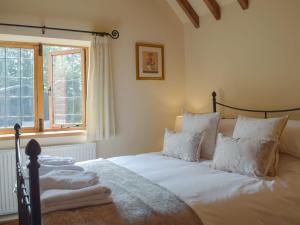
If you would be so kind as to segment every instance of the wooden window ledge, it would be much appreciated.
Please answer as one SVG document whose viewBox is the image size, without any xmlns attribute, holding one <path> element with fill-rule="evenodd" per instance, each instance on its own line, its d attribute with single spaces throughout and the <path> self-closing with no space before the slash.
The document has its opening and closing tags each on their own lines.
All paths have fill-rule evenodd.
<svg viewBox="0 0 300 225">
<path fill-rule="evenodd" d="M 49 131 L 41 132 L 25 133 L 21 133 L 21 139 L 38 138 L 57 137 L 74 136 L 83 135 L 87 134 L 85 130 L 66 130 L 64 131 Z M 0 140 L 11 140 L 15 139 L 15 135 L 13 134 L 0 134 Z"/>
</svg>

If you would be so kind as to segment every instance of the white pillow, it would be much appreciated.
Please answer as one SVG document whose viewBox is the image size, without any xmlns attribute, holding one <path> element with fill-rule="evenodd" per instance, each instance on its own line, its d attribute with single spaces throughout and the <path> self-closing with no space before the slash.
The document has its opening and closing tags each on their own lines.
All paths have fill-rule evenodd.
<svg viewBox="0 0 300 225">
<path fill-rule="evenodd" d="M 245 175 L 262 177 L 267 176 L 270 166 L 270 160 L 275 151 L 276 146 L 276 141 L 272 140 L 261 140 L 254 138 L 236 138 L 226 137 L 219 133 L 218 137 L 213 161 L 211 165 L 212 168 L 220 170 L 239 173 Z"/>
<path fill-rule="evenodd" d="M 280 152 L 290 154 L 290 155 L 295 157 L 300 158 L 300 121 L 294 120 L 289 120 L 287 123 L 286 127 L 282 134 L 279 147 L 280 151 Z"/>
<path fill-rule="evenodd" d="M 221 133 L 225 136 L 232 137 L 233 135 L 234 130 L 236 123 L 237 119 L 221 119 L 219 125 L 219 133 Z"/>
<path fill-rule="evenodd" d="M 181 132 L 177 133 L 168 129 L 165 129 L 164 143 L 163 150 L 163 155 L 182 159 L 188 161 L 198 161 L 200 157 L 201 145 L 204 136 L 203 134 L 204 132 L 200 133 L 194 132 Z"/>
<path fill-rule="evenodd" d="M 216 141 L 218 125 L 219 123 L 220 117 L 219 113 L 199 114 L 188 113 L 184 113 L 183 118 L 183 120 L 182 131 L 195 132 L 201 133 L 201 132 L 205 131 L 204 138 L 204 139 L 201 145 L 201 158 L 210 159 L 212 159 L 214 154 L 214 150 Z"/>
<path fill-rule="evenodd" d="M 284 116 L 284 117 L 264 119 L 239 116 L 233 133 L 233 138 L 254 138 L 262 140 L 273 140 L 278 143 L 279 143 L 281 135 L 286 125 L 289 116 Z M 277 172 L 279 157 L 279 152 L 277 148 L 274 154 L 269 172 L 269 176 L 275 176 Z"/>
<path fill-rule="evenodd" d="M 288 120 L 288 116 L 287 116 L 276 118 L 263 119 L 259 118 L 254 118 L 242 116 L 238 116 L 238 117 L 235 128 L 233 133 L 233 137 L 236 138 L 248 138 L 250 137 L 264 139 L 280 140 L 281 135 L 285 127 Z"/>
</svg>

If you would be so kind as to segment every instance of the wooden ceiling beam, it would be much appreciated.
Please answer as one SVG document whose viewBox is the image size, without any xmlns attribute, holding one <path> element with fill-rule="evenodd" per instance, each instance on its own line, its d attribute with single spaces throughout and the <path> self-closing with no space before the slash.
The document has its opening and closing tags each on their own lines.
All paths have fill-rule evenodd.
<svg viewBox="0 0 300 225">
<path fill-rule="evenodd" d="M 247 0 L 238 0 L 239 3 L 243 10 L 245 10 L 249 8 L 249 1 Z"/>
<path fill-rule="evenodd" d="M 200 24 L 200 20 L 198 15 L 191 5 L 188 0 L 177 0 L 177 2 L 182 9 L 188 17 L 195 27 L 195 28 L 199 28 Z"/>
<path fill-rule="evenodd" d="M 216 0 L 203 0 L 205 4 L 206 4 L 210 11 L 212 13 L 216 20 L 220 20 L 221 18 L 221 9 L 219 5 Z"/>
</svg>

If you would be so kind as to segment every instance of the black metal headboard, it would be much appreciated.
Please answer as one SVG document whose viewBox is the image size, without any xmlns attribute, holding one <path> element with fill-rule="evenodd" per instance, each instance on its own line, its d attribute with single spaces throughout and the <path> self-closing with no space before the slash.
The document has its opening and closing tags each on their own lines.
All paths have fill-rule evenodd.
<svg viewBox="0 0 300 225">
<path fill-rule="evenodd" d="M 213 92 L 212 94 L 213 108 L 213 112 L 217 112 L 217 105 L 227 108 L 228 108 L 239 111 L 250 112 L 259 113 L 263 113 L 265 118 L 268 118 L 268 114 L 271 113 L 291 112 L 294 111 L 300 111 L 300 108 L 281 109 L 277 110 L 259 110 L 247 109 L 230 106 L 222 103 L 218 102 L 216 98 L 217 96 L 216 92 Z"/>
</svg>

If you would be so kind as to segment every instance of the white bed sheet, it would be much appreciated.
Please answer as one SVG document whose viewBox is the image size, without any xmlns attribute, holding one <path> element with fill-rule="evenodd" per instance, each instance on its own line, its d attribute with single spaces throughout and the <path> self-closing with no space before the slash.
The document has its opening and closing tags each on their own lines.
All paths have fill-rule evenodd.
<svg viewBox="0 0 300 225">
<path fill-rule="evenodd" d="M 280 160 L 278 177 L 271 181 L 249 177 L 237 174 L 214 170 L 208 167 L 210 161 L 194 162 L 189 162 L 164 156 L 159 153 L 149 153 L 133 156 L 125 156 L 110 158 L 109 160 L 134 172 L 166 188 L 170 191 L 174 193 L 190 206 L 202 220 L 205 225 L 296 225 L 300 224 L 300 160 L 290 156 L 282 154 Z"/>
</svg>

